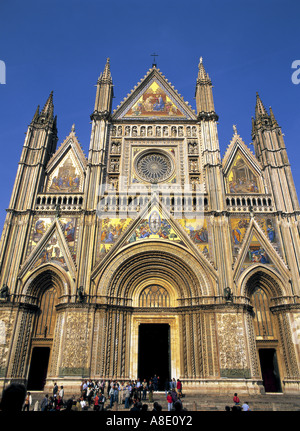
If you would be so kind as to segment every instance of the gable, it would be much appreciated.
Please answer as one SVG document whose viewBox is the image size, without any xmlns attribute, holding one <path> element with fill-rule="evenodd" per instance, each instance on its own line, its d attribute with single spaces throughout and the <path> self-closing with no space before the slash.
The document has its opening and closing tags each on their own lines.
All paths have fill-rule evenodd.
<svg viewBox="0 0 300 431">
<path fill-rule="evenodd" d="M 74 193 L 83 191 L 83 181 L 84 181 L 82 169 L 81 169 L 74 153 L 71 147 L 60 161 L 49 173 L 46 189 L 47 192 L 52 192 L 56 193 L 65 192 L 69 192 Z"/>
<path fill-rule="evenodd" d="M 186 118 L 186 115 L 183 114 L 178 107 L 164 89 L 154 80 L 146 89 L 139 98 L 129 109 L 124 115 L 124 118 L 131 117 L 129 118 L 136 117 L 142 118 L 145 117 L 166 117 L 170 118 L 174 117 L 177 118 L 179 117 Z"/>
<path fill-rule="evenodd" d="M 227 193 L 248 193 L 253 194 L 258 193 L 262 193 L 262 186 L 260 178 L 257 171 L 253 167 L 239 149 L 235 156 L 225 177 L 226 181 L 226 188 Z"/>
<path fill-rule="evenodd" d="M 76 270 L 75 258 L 76 260 L 75 232 L 76 222 L 73 218 L 65 218 L 59 221 L 58 219 L 54 219 L 49 227 L 48 227 L 50 220 L 45 217 L 37 220 L 33 227 L 32 234 L 33 234 L 30 242 L 26 259 L 23 264 L 19 275 L 21 276 L 28 271 L 32 271 L 44 264 L 52 264 L 58 266 L 74 275 Z"/>
<path fill-rule="evenodd" d="M 152 68 L 148 73 L 144 79 L 134 89 L 114 112 L 113 115 L 113 119 L 173 119 L 178 120 L 193 119 L 197 118 L 195 113 L 192 109 L 183 99 L 174 88 L 156 68 Z"/>
<path fill-rule="evenodd" d="M 55 193 L 75 193 L 83 191 L 85 172 L 87 164 L 87 160 L 79 143 L 73 128 L 71 132 L 49 161 L 46 170 L 47 177 L 46 186 L 46 192 Z"/>
<path fill-rule="evenodd" d="M 231 218 L 233 253 L 235 258 L 234 273 L 238 275 L 251 266 L 258 265 L 266 265 L 271 267 L 275 270 L 281 272 L 286 272 L 286 266 L 281 256 L 280 249 L 278 242 L 277 234 L 274 221 L 271 216 L 266 217 L 262 216 L 258 217 L 255 219 L 250 219 L 246 216 L 239 218 Z"/>
<path fill-rule="evenodd" d="M 152 201 L 148 202 L 139 214 L 137 218 L 128 218 L 120 219 L 107 216 L 99 221 L 97 237 L 97 244 L 96 248 L 94 274 L 98 273 L 100 267 L 107 264 L 118 253 L 133 245 L 144 244 L 155 241 L 157 245 L 166 242 L 177 245 L 193 252 L 200 261 L 205 264 L 208 270 L 213 273 L 215 271 L 210 254 L 210 242 L 211 236 L 208 230 L 207 221 L 204 219 L 189 219 L 181 214 L 175 218 L 170 214 L 161 202 L 157 202 L 156 197 L 153 197 Z"/>
</svg>

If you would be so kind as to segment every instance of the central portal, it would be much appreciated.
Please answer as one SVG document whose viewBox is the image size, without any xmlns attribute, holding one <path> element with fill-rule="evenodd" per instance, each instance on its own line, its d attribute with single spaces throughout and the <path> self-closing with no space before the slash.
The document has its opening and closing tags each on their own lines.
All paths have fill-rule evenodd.
<svg viewBox="0 0 300 431">
<path fill-rule="evenodd" d="M 159 379 L 159 390 L 164 390 L 164 386 L 165 380 L 171 378 L 170 371 L 170 324 L 159 324 L 147 323 L 139 325 L 138 360 L 138 376 L 142 382 L 145 378 L 148 381 L 156 375 Z"/>
</svg>

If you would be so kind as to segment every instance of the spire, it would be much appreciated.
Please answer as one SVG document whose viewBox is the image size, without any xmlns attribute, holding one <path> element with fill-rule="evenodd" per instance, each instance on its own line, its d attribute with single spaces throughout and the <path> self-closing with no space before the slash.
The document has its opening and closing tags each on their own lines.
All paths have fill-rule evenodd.
<svg viewBox="0 0 300 431">
<path fill-rule="evenodd" d="M 214 105 L 212 90 L 212 83 L 208 75 L 205 70 L 203 63 L 203 59 L 201 56 L 198 67 L 198 73 L 195 92 L 196 105 L 197 109 L 198 119 L 209 119 L 217 121 L 218 117 L 215 112 Z"/>
<path fill-rule="evenodd" d="M 52 119 L 53 117 L 54 110 L 53 99 L 53 92 L 52 90 L 48 98 L 42 111 L 41 112 L 41 116 L 43 116 Z"/>
<path fill-rule="evenodd" d="M 203 59 L 204 58 L 200 57 L 198 68 L 199 69 L 198 74 L 197 83 L 203 81 L 201 82 L 206 81 L 204 82 L 210 81 L 209 75 L 206 72 L 203 63 Z"/>
<path fill-rule="evenodd" d="M 106 64 L 104 69 L 103 73 L 100 74 L 98 81 L 98 83 L 103 82 L 108 83 L 112 83 L 112 78 L 110 68 L 110 58 L 107 58 Z"/>
<path fill-rule="evenodd" d="M 279 127 L 279 126 L 276 119 L 275 118 L 273 111 L 270 105 L 269 109 L 270 113 L 270 118 L 273 126 L 275 127 Z"/>
<path fill-rule="evenodd" d="M 106 118 L 110 115 L 111 111 L 113 94 L 113 86 L 111 73 L 110 68 L 110 60 L 108 57 L 102 74 L 101 72 L 97 82 L 97 87 L 95 103 L 94 110 L 91 116 L 92 119 L 97 117 L 95 115 L 99 116 Z"/>
<path fill-rule="evenodd" d="M 257 119 L 262 116 L 266 116 L 267 117 L 269 116 L 267 111 L 264 106 L 257 92 L 256 95 L 256 109 L 255 107 L 256 119 Z"/>
<path fill-rule="evenodd" d="M 40 112 L 40 105 L 38 105 L 32 120 L 31 123 L 33 123 L 38 120 Z"/>
</svg>

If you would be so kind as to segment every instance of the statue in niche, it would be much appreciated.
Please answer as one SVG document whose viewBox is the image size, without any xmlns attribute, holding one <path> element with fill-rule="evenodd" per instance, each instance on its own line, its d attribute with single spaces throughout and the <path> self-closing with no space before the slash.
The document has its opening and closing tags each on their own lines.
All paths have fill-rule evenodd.
<svg viewBox="0 0 300 431">
<path fill-rule="evenodd" d="M 230 287 L 226 287 L 224 290 L 224 297 L 227 303 L 228 302 L 232 302 L 233 300 L 233 295 L 231 291 Z"/>
<path fill-rule="evenodd" d="M 77 291 L 77 298 L 76 296 L 77 302 L 82 303 L 83 303 L 85 299 L 85 295 L 83 286 L 80 286 Z"/>
<path fill-rule="evenodd" d="M 7 301 L 9 298 L 9 289 L 7 285 L 5 284 L 4 284 L 1 289 L 0 292 L 0 299 L 5 300 Z"/>
</svg>

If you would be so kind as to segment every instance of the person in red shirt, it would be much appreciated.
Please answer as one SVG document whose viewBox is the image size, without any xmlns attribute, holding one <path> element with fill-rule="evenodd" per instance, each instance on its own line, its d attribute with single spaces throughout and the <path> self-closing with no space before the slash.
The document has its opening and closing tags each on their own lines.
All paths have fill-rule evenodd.
<svg viewBox="0 0 300 431">
<path fill-rule="evenodd" d="M 235 405 L 238 405 L 240 402 L 240 400 L 237 394 L 238 393 L 235 393 L 233 399 L 233 403 L 234 401 Z"/>
<path fill-rule="evenodd" d="M 99 399 L 98 392 L 97 392 L 95 397 L 94 398 L 94 411 L 98 411 L 100 410 Z"/>
<path fill-rule="evenodd" d="M 176 387 L 178 396 L 180 398 L 182 395 L 182 384 L 180 380 L 178 379 L 177 378 L 177 383 Z"/>
<path fill-rule="evenodd" d="M 167 398 L 168 406 L 168 411 L 171 411 L 173 406 L 173 400 L 171 394 L 171 392 L 168 392 Z"/>
</svg>

